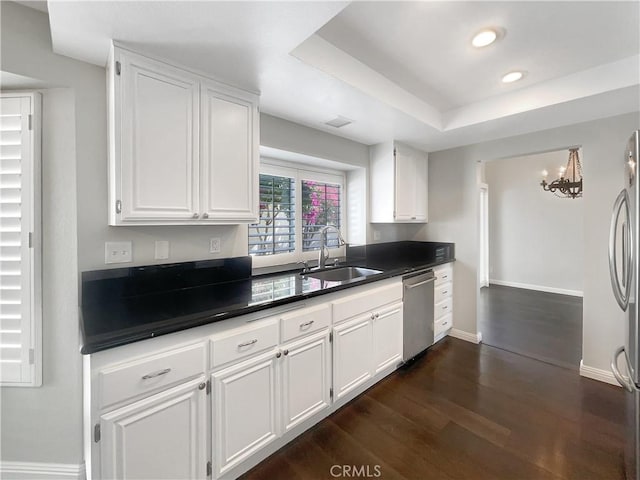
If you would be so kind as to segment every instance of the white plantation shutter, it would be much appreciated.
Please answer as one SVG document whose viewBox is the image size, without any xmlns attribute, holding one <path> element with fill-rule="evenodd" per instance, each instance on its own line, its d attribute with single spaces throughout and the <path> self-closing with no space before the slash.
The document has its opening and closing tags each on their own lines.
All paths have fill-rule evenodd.
<svg viewBox="0 0 640 480">
<path fill-rule="evenodd" d="M 36 386 L 41 384 L 40 346 L 39 255 L 36 257 L 39 220 L 39 143 L 36 136 L 40 132 L 35 127 L 39 94 L 3 94 L 0 98 L 0 386 Z"/>
</svg>

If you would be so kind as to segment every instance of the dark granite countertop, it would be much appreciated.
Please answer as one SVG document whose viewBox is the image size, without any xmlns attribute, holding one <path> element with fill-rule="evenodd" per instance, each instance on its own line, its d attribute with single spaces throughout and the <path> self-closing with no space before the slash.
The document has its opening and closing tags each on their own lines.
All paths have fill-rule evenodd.
<svg viewBox="0 0 640 480">
<path fill-rule="evenodd" d="M 322 281 L 300 275 L 300 269 L 259 275 L 251 275 L 251 257 L 240 257 L 227 259 L 82 272 L 82 286 L 81 324 L 83 337 L 81 353 L 88 354 L 149 338 L 223 320 L 242 315 L 373 282 L 454 261 L 454 245 L 450 243 L 420 242 L 392 242 L 348 248 L 344 264 L 377 269 L 383 272 L 348 283 Z"/>
</svg>

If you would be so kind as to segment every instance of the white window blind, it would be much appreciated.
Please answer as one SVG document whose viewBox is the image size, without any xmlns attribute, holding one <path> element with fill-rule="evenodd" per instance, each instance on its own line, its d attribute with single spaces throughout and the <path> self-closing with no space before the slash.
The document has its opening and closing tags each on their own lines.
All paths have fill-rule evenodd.
<svg viewBox="0 0 640 480">
<path fill-rule="evenodd" d="M 38 247 L 36 226 L 39 219 L 39 148 L 36 109 L 39 105 L 39 94 L 3 94 L 0 98 L 0 386 L 37 386 L 41 384 L 40 345 L 39 257 L 36 253 Z"/>
<path fill-rule="evenodd" d="M 249 253 L 255 255 L 271 255 L 295 251 L 295 179 L 287 177 L 264 174 L 260 174 L 259 199 L 259 222 L 249 226 Z"/>
<path fill-rule="evenodd" d="M 345 201 L 344 174 L 338 171 L 317 170 L 298 164 L 269 159 L 269 162 L 260 163 L 260 198 L 259 221 L 248 228 L 248 253 L 253 256 L 253 265 L 258 267 L 312 260 L 317 259 L 321 241 L 320 230 L 327 225 L 333 225 L 339 228 L 345 238 Z M 338 233 L 332 228 L 327 234 L 327 245 L 331 252 L 332 259 L 345 254 L 345 248 L 340 245 Z"/>
</svg>

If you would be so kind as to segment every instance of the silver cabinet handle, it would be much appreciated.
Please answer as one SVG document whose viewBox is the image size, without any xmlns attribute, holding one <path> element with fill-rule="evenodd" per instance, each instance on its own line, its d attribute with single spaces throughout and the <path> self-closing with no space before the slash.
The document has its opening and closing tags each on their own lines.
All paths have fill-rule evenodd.
<svg viewBox="0 0 640 480">
<path fill-rule="evenodd" d="M 171 372 L 171 368 L 167 368 L 156 372 L 150 373 L 143 376 L 142 377 L 143 380 L 146 380 L 158 377 L 167 374 Z"/>
<path fill-rule="evenodd" d="M 620 384 L 623 388 L 632 393 L 636 389 L 629 377 L 622 375 L 618 368 L 617 364 L 617 360 L 620 355 L 624 353 L 627 364 L 630 372 L 631 371 L 629 365 L 628 358 L 625 351 L 625 347 L 621 345 L 615 352 L 611 364 L 611 369 L 616 379 Z"/>
<path fill-rule="evenodd" d="M 449 277 L 447 275 L 443 275 L 443 276 L 439 278 L 446 279 Z"/>
<path fill-rule="evenodd" d="M 310 326 L 314 323 L 314 320 L 310 320 L 310 321 L 305 322 L 301 324 L 300 325 L 300 329 L 304 329 Z"/>
<path fill-rule="evenodd" d="M 282 354 L 279 350 L 276 354 L 276 358 L 280 358 L 282 355 Z"/>
<path fill-rule="evenodd" d="M 617 230 L 618 219 L 624 206 L 627 219 L 630 218 L 628 193 L 626 189 L 621 191 L 615 201 L 611 221 L 609 239 L 609 267 L 614 296 L 621 309 L 625 312 L 628 306 L 631 283 L 630 278 L 626 279 L 622 282 L 625 287 L 624 292 L 618 278 L 618 269 L 616 260 Z M 630 276 L 632 273 L 632 253 L 633 249 L 629 248 L 627 252 L 624 252 L 626 257 L 621 260 L 625 263 L 623 269 L 623 274 Z M 631 233 L 631 229 L 626 227 L 625 244 L 632 245 Z"/>
<path fill-rule="evenodd" d="M 376 319 L 379 318 L 379 312 L 378 314 L 376 311 L 375 316 Z"/>
<path fill-rule="evenodd" d="M 192 218 L 197 219 L 199 217 L 198 213 L 194 213 L 192 216 Z"/>
<path fill-rule="evenodd" d="M 203 215 L 202 213 L 202 218 L 206 219 L 210 217 L 209 216 L 208 213 L 204 213 Z"/>
<path fill-rule="evenodd" d="M 289 353 L 289 352 L 286 348 L 283 353 L 286 357 Z"/>
<path fill-rule="evenodd" d="M 436 277 L 431 277 L 433 278 L 419 282 L 415 284 L 409 285 L 405 285 L 405 288 L 408 289 L 412 289 L 425 284 L 435 281 Z"/>
<path fill-rule="evenodd" d="M 445 310 L 449 307 L 446 305 L 445 305 L 441 308 L 444 310 Z"/>
<path fill-rule="evenodd" d="M 375 314 L 373 313 L 371 313 L 371 318 L 370 316 L 371 320 L 373 320 L 375 319 Z"/>
<path fill-rule="evenodd" d="M 448 291 L 444 290 L 446 291 L 442 291 L 442 295 L 444 295 L 448 293 Z"/>
<path fill-rule="evenodd" d="M 238 344 L 238 348 L 242 348 L 245 347 L 250 346 L 258 342 L 258 339 L 252 339 L 252 340 L 242 343 Z"/>
</svg>

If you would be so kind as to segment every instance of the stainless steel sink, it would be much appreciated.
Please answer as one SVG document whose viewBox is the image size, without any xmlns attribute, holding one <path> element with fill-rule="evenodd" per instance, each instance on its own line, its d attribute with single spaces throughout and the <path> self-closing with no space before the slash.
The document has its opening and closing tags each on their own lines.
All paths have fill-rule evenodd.
<svg viewBox="0 0 640 480">
<path fill-rule="evenodd" d="M 360 267 L 340 267 L 317 271 L 305 272 L 303 275 L 323 281 L 344 282 L 348 282 L 358 279 L 363 279 L 369 276 L 382 273 L 382 271 Z"/>
</svg>

